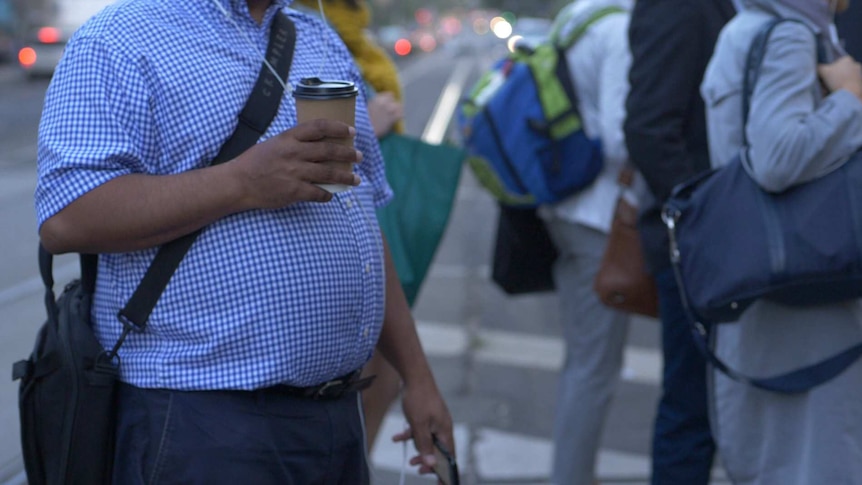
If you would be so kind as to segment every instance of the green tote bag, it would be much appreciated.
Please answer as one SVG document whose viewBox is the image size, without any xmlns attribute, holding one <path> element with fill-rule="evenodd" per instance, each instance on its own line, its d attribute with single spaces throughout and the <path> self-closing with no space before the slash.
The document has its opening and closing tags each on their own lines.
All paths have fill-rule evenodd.
<svg viewBox="0 0 862 485">
<path fill-rule="evenodd" d="M 463 162 L 466 156 L 465 152 L 460 148 L 444 144 L 435 146 L 414 137 L 392 133 L 380 140 L 387 179 L 395 194 L 391 203 L 377 211 L 379 223 L 388 243 L 401 284 L 410 307 L 414 303 L 445 230 L 451 212 Z"/>
</svg>

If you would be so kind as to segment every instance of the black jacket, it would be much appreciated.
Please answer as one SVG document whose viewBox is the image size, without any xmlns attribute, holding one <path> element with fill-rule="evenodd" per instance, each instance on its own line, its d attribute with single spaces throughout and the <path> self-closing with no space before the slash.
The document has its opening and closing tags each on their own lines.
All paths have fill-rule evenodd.
<svg viewBox="0 0 862 485">
<path fill-rule="evenodd" d="M 668 197 L 674 186 L 710 167 L 704 106 L 699 89 L 707 65 L 711 57 L 720 29 L 736 14 L 731 0 L 637 0 L 630 23 L 629 38 L 633 58 L 629 77 L 631 86 L 626 105 L 625 137 L 630 159 L 643 175 L 656 201 L 642 210 L 639 226 L 648 266 L 654 273 L 669 266 L 666 230 L 660 220 L 661 203 Z"/>
<path fill-rule="evenodd" d="M 862 2 L 856 0 L 851 3 L 849 8 L 846 12 L 839 14 L 836 20 L 839 36 L 843 42 L 847 51 L 854 59 L 858 61 L 862 60 Z"/>
</svg>

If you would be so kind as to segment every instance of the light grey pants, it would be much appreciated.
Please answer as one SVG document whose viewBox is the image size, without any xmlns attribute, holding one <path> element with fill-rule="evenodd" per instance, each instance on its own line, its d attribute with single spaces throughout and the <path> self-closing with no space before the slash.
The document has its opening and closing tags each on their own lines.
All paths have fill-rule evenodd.
<svg viewBox="0 0 862 485">
<path fill-rule="evenodd" d="M 546 221 L 550 234 L 561 254 L 554 267 L 554 276 L 560 303 L 561 322 L 566 346 L 565 364 L 560 376 L 557 407 L 554 426 L 554 453 L 552 483 L 559 485 L 591 485 L 595 477 L 595 464 L 603 428 L 610 402 L 619 378 L 628 326 L 628 314 L 605 307 L 593 291 L 593 280 L 601 261 L 607 238 L 602 232 L 557 218 Z"/>
</svg>

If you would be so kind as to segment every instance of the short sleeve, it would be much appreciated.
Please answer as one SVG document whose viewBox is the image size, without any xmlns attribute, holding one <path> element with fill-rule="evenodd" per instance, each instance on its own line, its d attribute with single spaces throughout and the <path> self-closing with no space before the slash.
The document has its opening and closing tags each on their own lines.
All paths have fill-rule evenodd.
<svg viewBox="0 0 862 485">
<path fill-rule="evenodd" d="M 154 160 L 157 143 L 152 139 L 157 136 L 149 105 L 150 98 L 140 63 L 110 46 L 101 38 L 78 35 L 70 41 L 47 92 L 38 136 L 38 179 L 35 196 L 36 211 L 39 226 L 82 195 L 114 178 L 131 173 L 146 173 L 150 171 L 146 160 Z"/>
<path fill-rule="evenodd" d="M 388 184 L 385 173 L 385 166 L 379 144 L 369 118 L 367 108 L 367 99 L 365 95 L 364 82 L 357 68 L 354 64 L 351 68 L 351 77 L 360 88 L 356 108 L 356 134 L 355 145 L 363 154 L 363 161 L 357 166 L 363 183 L 371 183 L 373 190 L 375 207 L 379 208 L 388 204 L 393 197 L 393 193 Z"/>
</svg>

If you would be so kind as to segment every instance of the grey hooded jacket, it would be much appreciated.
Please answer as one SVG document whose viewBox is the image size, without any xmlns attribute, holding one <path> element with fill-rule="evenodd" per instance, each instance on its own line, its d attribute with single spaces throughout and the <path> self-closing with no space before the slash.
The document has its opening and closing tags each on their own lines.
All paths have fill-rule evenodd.
<svg viewBox="0 0 862 485">
<path fill-rule="evenodd" d="M 841 90 L 824 97 L 817 75 L 817 34 L 824 38 L 819 22 L 795 6 L 795 0 L 744 0 L 745 8 L 723 29 L 701 87 L 706 109 L 712 165 L 723 165 L 739 152 L 742 144 L 742 78 L 745 61 L 753 36 L 773 17 L 797 18 L 808 25 L 786 22 L 773 31 L 752 100 L 746 135 L 751 142 L 750 173 L 764 189 L 777 192 L 823 175 L 843 164 L 850 154 L 862 147 L 862 102 L 849 92 Z M 786 396 L 760 391 L 713 372 L 711 387 L 711 420 L 722 461 L 733 483 L 765 485 L 862 484 L 862 362 L 857 362 L 837 378 L 802 396 Z M 751 306 L 738 322 L 716 327 L 715 350 L 728 364 L 753 376 L 771 376 L 814 363 L 862 341 L 862 302 L 857 300 L 823 307 L 791 308 L 764 301 Z M 818 1 L 827 9 L 827 0 L 801 0 L 816 6 Z M 740 252 L 746 248 L 728 248 Z"/>
<path fill-rule="evenodd" d="M 838 52 L 814 21 L 792 6 L 794 0 L 744 0 L 745 10 L 723 32 L 700 90 L 708 107 L 708 128 L 712 165 L 726 164 L 737 152 L 742 143 L 741 132 L 742 113 L 741 104 L 743 66 L 752 38 L 771 17 L 793 18 L 802 20 L 808 27 L 795 23 L 783 23 L 773 32 L 752 102 L 748 125 L 748 133 L 751 146 L 752 175 L 767 190 L 780 191 L 790 186 L 816 178 L 840 166 L 850 154 L 862 147 L 862 103 L 848 91 L 839 91 L 823 99 L 816 72 L 818 40 L 834 55 Z M 801 0 L 811 3 L 825 0 Z"/>
</svg>

